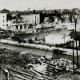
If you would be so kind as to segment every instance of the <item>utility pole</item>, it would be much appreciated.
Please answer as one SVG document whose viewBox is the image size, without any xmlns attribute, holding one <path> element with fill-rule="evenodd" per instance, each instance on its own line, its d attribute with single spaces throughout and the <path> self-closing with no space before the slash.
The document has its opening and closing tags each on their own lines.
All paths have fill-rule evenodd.
<svg viewBox="0 0 80 80">
<path fill-rule="evenodd" d="M 73 73 L 74 71 L 74 41 L 72 42 L 73 54 Z"/>
<path fill-rule="evenodd" d="M 77 66 L 79 69 L 79 65 L 78 54 L 77 42 L 77 34 L 76 29 L 77 19 L 77 15 L 75 15 L 75 35 L 76 47 L 77 59 Z"/>
<path fill-rule="evenodd" d="M 63 28 L 63 35 L 64 43 L 65 45 L 65 35 L 64 26 Z M 64 50 L 64 45 L 63 46 L 63 52 Z"/>
<path fill-rule="evenodd" d="M 64 52 L 65 40 L 65 31 L 64 33 L 64 41 L 63 50 Z"/>
</svg>

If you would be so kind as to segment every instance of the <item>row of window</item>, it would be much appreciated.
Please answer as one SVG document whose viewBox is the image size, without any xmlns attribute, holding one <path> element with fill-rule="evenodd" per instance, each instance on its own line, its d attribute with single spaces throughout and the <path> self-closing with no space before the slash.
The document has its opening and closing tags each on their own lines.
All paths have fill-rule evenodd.
<svg viewBox="0 0 80 80">
<path fill-rule="evenodd" d="M 20 31 L 23 27 L 22 24 L 21 26 L 20 24 Z M 18 30 L 18 25 L 16 25 L 16 29 Z M 24 25 L 24 29 L 26 29 L 26 25 Z"/>
<path fill-rule="evenodd" d="M 2 17 L 4 18 L 4 16 Z M 3 20 L 4 23 L 4 19 Z"/>
</svg>

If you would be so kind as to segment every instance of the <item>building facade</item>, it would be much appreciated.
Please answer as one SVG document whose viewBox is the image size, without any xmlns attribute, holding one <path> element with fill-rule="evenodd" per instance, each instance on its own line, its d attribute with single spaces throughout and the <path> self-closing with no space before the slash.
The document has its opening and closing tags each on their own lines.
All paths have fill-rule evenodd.
<svg viewBox="0 0 80 80">
<path fill-rule="evenodd" d="M 13 21 L 12 21 L 10 26 L 8 26 L 8 30 L 10 30 L 16 32 L 20 32 L 29 33 L 33 33 L 33 29 L 32 26 L 28 25 L 30 24 L 26 24 L 23 22 L 18 23 Z"/>
<path fill-rule="evenodd" d="M 0 28 L 5 29 L 6 29 L 8 25 L 7 22 L 7 13 L 0 13 Z"/>
<path fill-rule="evenodd" d="M 0 13 L 0 28 L 6 30 L 8 30 L 8 28 L 11 24 L 11 20 L 9 20 L 8 15 L 7 13 Z"/>
<path fill-rule="evenodd" d="M 26 29 L 26 24 L 22 23 L 12 23 L 9 29 L 9 30 L 14 31 L 18 31 L 16 32 L 21 31 L 25 31 Z"/>
<path fill-rule="evenodd" d="M 22 21 L 28 23 L 26 24 L 30 24 L 35 25 L 40 23 L 40 15 L 38 14 L 30 14 L 28 15 L 21 15 L 22 19 Z"/>
</svg>

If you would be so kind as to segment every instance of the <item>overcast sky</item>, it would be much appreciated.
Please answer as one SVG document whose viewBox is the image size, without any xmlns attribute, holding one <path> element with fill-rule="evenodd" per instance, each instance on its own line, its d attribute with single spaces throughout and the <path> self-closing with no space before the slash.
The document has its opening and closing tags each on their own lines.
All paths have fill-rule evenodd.
<svg viewBox="0 0 80 80">
<path fill-rule="evenodd" d="M 69 9 L 76 8 L 80 8 L 80 0 L 0 0 L 0 10 L 5 8 L 11 10 L 22 10 L 20 11 L 27 10 L 29 7 L 31 10 L 35 9 L 39 10 L 40 9 L 45 9 L 43 8 L 48 9 L 62 9 L 66 8 Z"/>
</svg>

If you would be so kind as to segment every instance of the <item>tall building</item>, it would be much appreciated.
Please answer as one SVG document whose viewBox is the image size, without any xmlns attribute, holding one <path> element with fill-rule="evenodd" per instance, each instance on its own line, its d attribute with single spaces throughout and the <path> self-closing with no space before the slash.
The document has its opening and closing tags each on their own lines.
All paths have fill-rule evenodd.
<svg viewBox="0 0 80 80">
<path fill-rule="evenodd" d="M 0 28 L 5 29 L 3 30 L 8 30 L 8 28 L 11 24 L 11 21 L 8 13 L 0 13 Z"/>
<path fill-rule="evenodd" d="M 0 13 L 0 28 L 5 29 L 6 29 L 8 25 L 7 22 L 7 13 Z"/>
<path fill-rule="evenodd" d="M 22 19 L 22 21 L 27 23 L 30 24 L 35 25 L 40 23 L 40 15 L 38 14 L 31 14 L 27 15 L 21 15 Z"/>
</svg>

